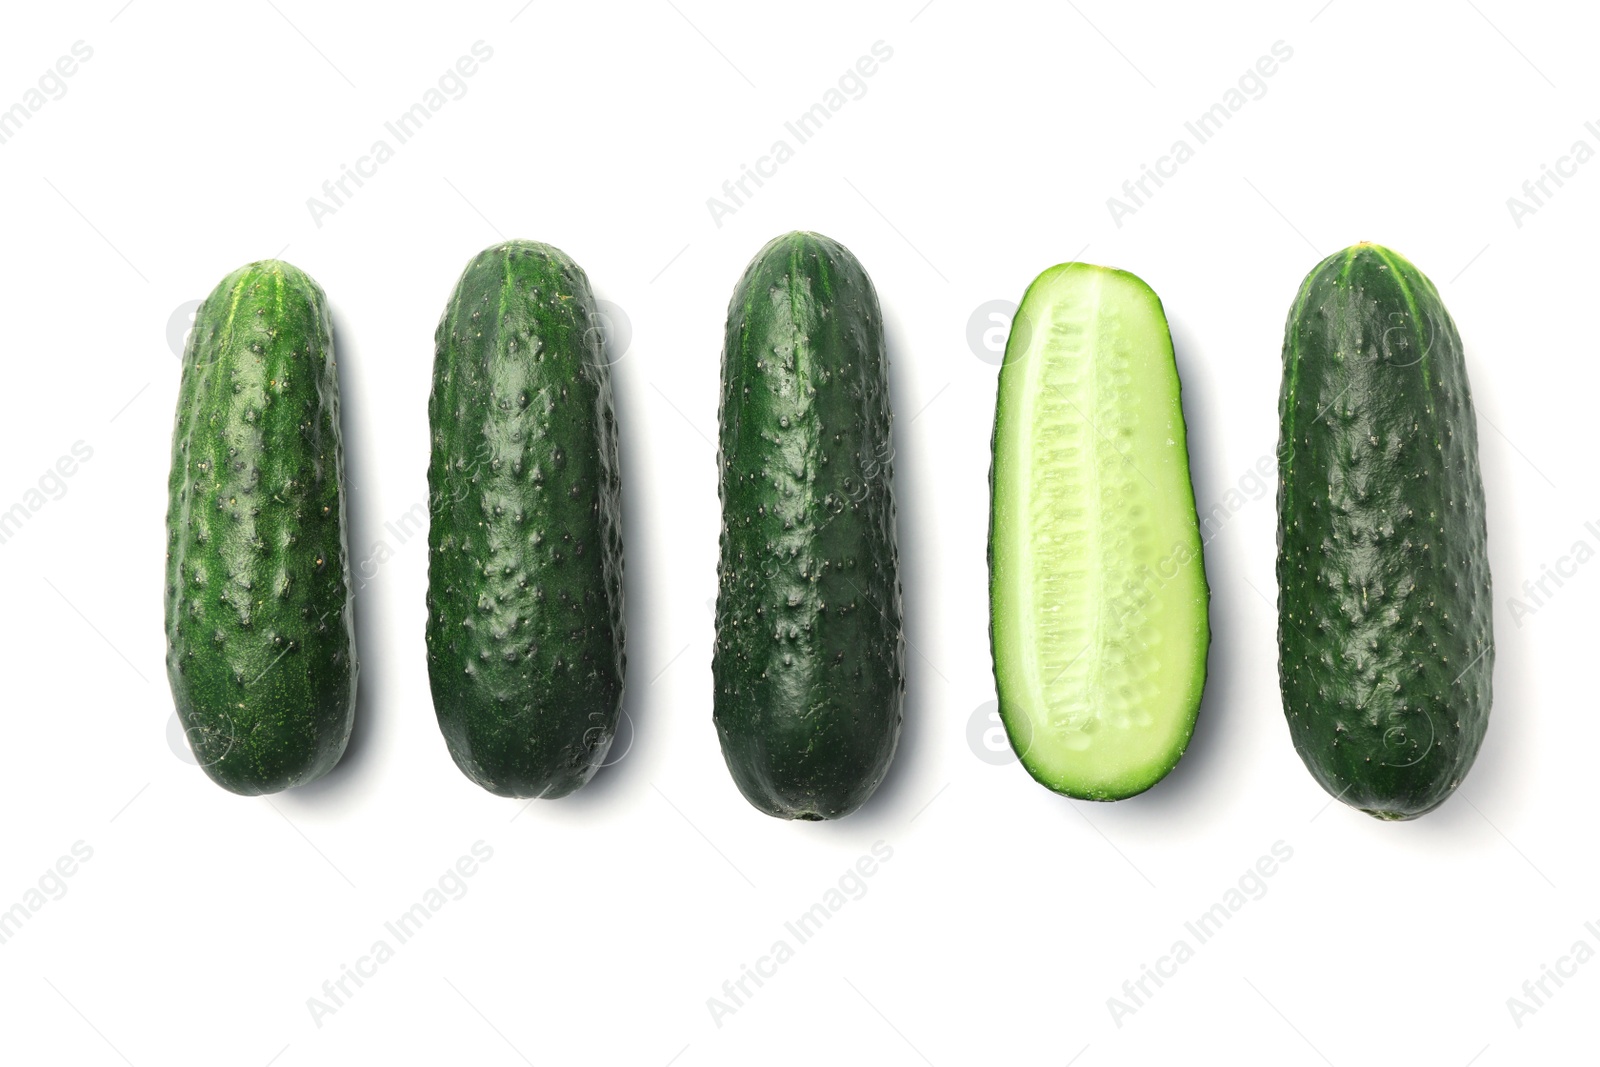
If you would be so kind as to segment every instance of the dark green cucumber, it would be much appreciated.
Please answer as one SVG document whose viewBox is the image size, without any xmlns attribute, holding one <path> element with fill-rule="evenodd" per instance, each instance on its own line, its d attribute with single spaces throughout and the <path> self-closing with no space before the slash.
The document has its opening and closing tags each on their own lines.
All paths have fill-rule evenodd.
<svg viewBox="0 0 1600 1067">
<path fill-rule="evenodd" d="M 863 804 L 883 780 L 899 739 L 905 688 L 904 643 L 896 545 L 891 420 L 883 323 L 877 295 L 864 269 L 847 249 L 820 234 L 791 233 L 769 242 L 747 267 L 730 301 L 722 360 L 718 465 L 722 521 L 714 655 L 714 719 L 725 761 L 739 790 L 758 809 L 775 817 L 812 820 L 845 816 Z"/>
<path fill-rule="evenodd" d="M 559 249 L 535 242 L 511 241 L 483 250 L 464 270 L 438 327 L 429 415 L 431 432 L 428 618 L 426 630 L 430 684 L 438 722 L 454 761 L 466 776 L 491 793 L 514 797 L 561 797 L 589 782 L 613 741 L 624 694 L 625 640 L 618 447 L 609 370 L 602 353 L 602 321 L 585 272 Z"/>
<path fill-rule="evenodd" d="M 1430 811 L 1448 799 L 1476 758 L 1489 718 L 1494 653 L 1485 509 L 1474 411 L 1458 332 L 1432 282 L 1404 258 L 1375 244 L 1361 243 L 1327 258 L 1306 277 L 1288 318 L 1284 345 L 1278 502 L 1279 674 L 1285 710 L 1294 745 L 1317 782 L 1341 801 L 1384 820 L 1409 819 Z"/>
<path fill-rule="evenodd" d="M 310 277 L 289 264 L 270 259 L 243 267 L 226 277 L 200 306 L 184 353 L 170 470 L 165 605 L 168 677 L 179 717 L 198 761 L 214 782 L 246 796 L 275 792 L 319 778 L 339 762 L 353 725 L 358 666 L 355 647 L 348 561 L 338 383 L 325 295 Z"/>
</svg>

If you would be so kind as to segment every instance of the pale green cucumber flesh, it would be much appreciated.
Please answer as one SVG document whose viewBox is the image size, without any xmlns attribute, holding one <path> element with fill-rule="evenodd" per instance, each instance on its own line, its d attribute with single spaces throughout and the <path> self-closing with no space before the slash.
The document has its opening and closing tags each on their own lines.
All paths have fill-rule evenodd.
<svg viewBox="0 0 1600 1067">
<path fill-rule="evenodd" d="M 1208 596 L 1173 346 L 1160 300 L 1140 279 L 1121 271 L 1070 262 L 1047 270 L 1031 285 L 1017 314 L 1002 366 L 993 444 L 990 546 L 991 635 L 1001 718 L 1022 762 L 1035 779 L 1057 792 L 1085 799 L 1114 800 L 1144 791 L 1167 774 L 1181 757 L 1192 734 L 1203 688 L 1209 639 Z"/>
</svg>

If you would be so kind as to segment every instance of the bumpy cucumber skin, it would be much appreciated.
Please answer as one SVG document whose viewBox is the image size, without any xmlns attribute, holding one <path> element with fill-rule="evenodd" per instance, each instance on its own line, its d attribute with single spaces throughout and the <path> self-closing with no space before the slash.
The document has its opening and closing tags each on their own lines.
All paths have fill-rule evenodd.
<svg viewBox="0 0 1600 1067">
<path fill-rule="evenodd" d="M 535 242 L 511 241 L 484 250 L 465 268 L 438 328 L 429 415 L 431 432 L 428 617 L 426 629 L 430 686 L 438 722 L 455 763 L 468 778 L 497 796 L 557 798 L 573 792 L 591 780 L 613 742 L 623 699 L 626 663 L 618 444 L 609 369 L 602 352 L 602 322 L 585 272 L 559 249 Z"/>
<path fill-rule="evenodd" d="M 1278 502 L 1279 674 L 1286 715 L 1296 749 L 1319 784 L 1343 802 L 1386 821 L 1415 818 L 1442 804 L 1460 783 L 1478 754 L 1489 717 L 1494 654 L 1485 508 L 1474 413 L 1459 334 L 1434 285 L 1408 261 L 1388 250 L 1365 242 L 1326 258 L 1305 279 L 1288 319 L 1284 346 Z"/>
<path fill-rule="evenodd" d="M 287 263 L 268 259 L 240 268 L 222 281 L 198 309 L 183 359 L 169 482 L 165 611 L 168 676 L 176 709 L 198 762 L 218 785 L 241 795 L 268 794 L 318 779 L 341 759 L 353 725 L 358 674 L 348 559 L 338 383 L 326 297 L 313 279 Z"/>
<path fill-rule="evenodd" d="M 816 233 L 789 233 L 768 243 L 747 267 L 730 301 L 722 363 L 718 464 L 722 521 L 713 672 L 714 719 L 725 761 L 739 790 L 756 809 L 780 819 L 836 819 L 857 810 L 880 785 L 897 747 L 903 715 L 905 672 L 901 590 L 897 564 L 891 420 L 883 323 L 876 291 L 862 266 L 846 248 Z"/>
</svg>

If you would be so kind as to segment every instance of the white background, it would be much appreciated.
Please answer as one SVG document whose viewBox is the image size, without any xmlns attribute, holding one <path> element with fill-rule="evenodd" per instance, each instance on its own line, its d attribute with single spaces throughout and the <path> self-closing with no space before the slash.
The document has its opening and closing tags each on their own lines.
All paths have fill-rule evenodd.
<svg viewBox="0 0 1600 1067">
<path fill-rule="evenodd" d="M 1511 1064 L 1589 1059 L 1600 964 L 1585 964 L 1519 1025 L 1506 1001 L 1600 927 L 1593 831 L 1598 564 L 1586 562 L 1530 614 L 1522 585 L 1600 535 L 1593 471 L 1595 231 L 1600 164 L 1584 166 L 1518 227 L 1505 202 L 1600 120 L 1594 18 L 1574 4 L 1332 1 L 1182 5 L 819 2 L 776 9 L 709 0 L 428 5 L 426 15 L 283 0 L 222 4 L 106 1 L 10 9 L 0 41 L 0 108 L 14 104 L 79 39 L 94 53 L 0 150 L 6 339 L 0 510 L 20 501 L 78 440 L 94 453 L 0 550 L 5 724 L 0 909 L 58 890 L 0 947 L 1 1053 L 8 1062 L 105 1064 L 562 1063 L 1164 1063 L 1175 1057 L 1276 1064 Z M 1384 824 L 1327 799 L 1293 752 L 1275 686 L 1273 496 L 1249 472 L 1275 449 L 1281 328 L 1297 283 L 1320 257 L 1363 238 L 1394 247 L 1435 278 L 1464 335 L 1482 442 L 1496 608 L 1496 700 L 1481 758 L 1451 802 L 1416 823 Z M 1076 257 L 1137 272 L 1163 297 L 1176 337 L 1198 502 L 1230 513 L 1206 548 L 1213 636 L 1204 706 L 1188 756 L 1156 789 L 1110 806 L 1061 799 L 987 750 L 986 485 L 996 366 L 966 339 L 973 309 L 1020 293 L 1045 266 Z M 464 263 L 500 236 L 547 240 L 572 254 L 632 327 L 615 375 L 623 449 L 631 747 L 577 796 L 527 807 L 474 788 L 450 762 L 428 699 L 423 637 L 426 542 L 384 528 L 426 498 L 426 406 L 436 320 Z M 768 237 L 804 227 L 842 240 L 873 274 L 889 327 L 910 680 L 905 732 L 888 780 L 864 810 L 835 824 L 785 824 L 751 809 L 726 774 L 711 721 L 709 668 L 718 524 L 714 447 L 720 331 L 734 280 Z M 334 308 L 345 411 L 353 562 L 390 550 L 356 595 L 361 675 L 357 731 L 342 765 L 317 785 L 256 800 L 226 794 L 174 749 L 161 617 L 165 490 L 178 370 L 168 322 L 239 264 L 280 254 L 322 283 Z M 880 41 L 894 53 L 818 134 L 719 227 L 705 205 Z M 1151 200 L 1116 225 L 1107 203 L 1281 40 L 1294 54 Z M 308 203 L 480 39 L 494 56 L 335 213 L 314 222 Z M 494 855 L 409 943 L 384 930 L 480 840 Z M 880 840 L 893 855 L 807 944 L 784 930 Z M 1293 854 L 1205 945 L 1185 930 L 1280 840 Z M 1107 1002 L 1182 937 L 1195 955 L 1118 1026 Z M 307 1002 L 383 937 L 395 954 L 318 1025 Z M 707 1003 L 783 937 L 795 954 L 718 1025 Z M 93 856 L 59 883 L 45 873 L 79 841 Z"/>
</svg>

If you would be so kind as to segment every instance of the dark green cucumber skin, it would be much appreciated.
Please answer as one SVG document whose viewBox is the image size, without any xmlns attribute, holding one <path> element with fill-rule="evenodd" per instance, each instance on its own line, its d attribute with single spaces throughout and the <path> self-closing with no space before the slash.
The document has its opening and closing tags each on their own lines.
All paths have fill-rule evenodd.
<svg viewBox="0 0 1600 1067">
<path fill-rule="evenodd" d="M 1402 256 L 1362 243 L 1325 259 L 1306 277 L 1288 319 L 1284 348 L 1278 500 L 1279 678 L 1293 743 L 1316 781 L 1343 802 L 1382 819 L 1412 819 L 1442 804 L 1463 779 L 1479 751 L 1489 717 L 1494 656 L 1491 589 L 1476 424 L 1459 334 L 1434 285 Z"/>
<path fill-rule="evenodd" d="M 320 778 L 342 758 L 353 724 L 358 673 L 348 560 L 339 394 L 330 320 L 323 291 L 310 277 L 287 263 L 270 260 L 244 266 L 224 279 L 200 306 L 184 353 L 169 480 L 165 609 L 168 677 L 179 717 L 198 762 L 215 782 L 236 794 L 270 794 Z"/>
<path fill-rule="evenodd" d="M 585 272 L 559 249 L 533 242 L 511 241 L 483 250 L 464 270 L 438 327 L 429 417 L 431 427 L 429 569 L 426 638 L 431 692 L 439 725 L 455 763 L 469 779 L 497 796 L 554 798 L 570 794 L 591 780 L 613 741 L 624 694 L 625 638 L 618 443 L 610 374 L 601 349 L 602 322 Z"/>
<path fill-rule="evenodd" d="M 876 290 L 851 252 L 817 233 L 791 233 L 769 242 L 748 266 L 730 301 L 722 361 L 718 465 L 722 518 L 714 659 L 714 719 L 725 761 L 740 791 L 758 810 L 778 818 L 813 820 L 839 818 L 859 808 L 879 786 L 894 755 L 901 728 L 905 688 L 901 590 L 897 563 L 891 420 L 883 323 Z"/>
</svg>

